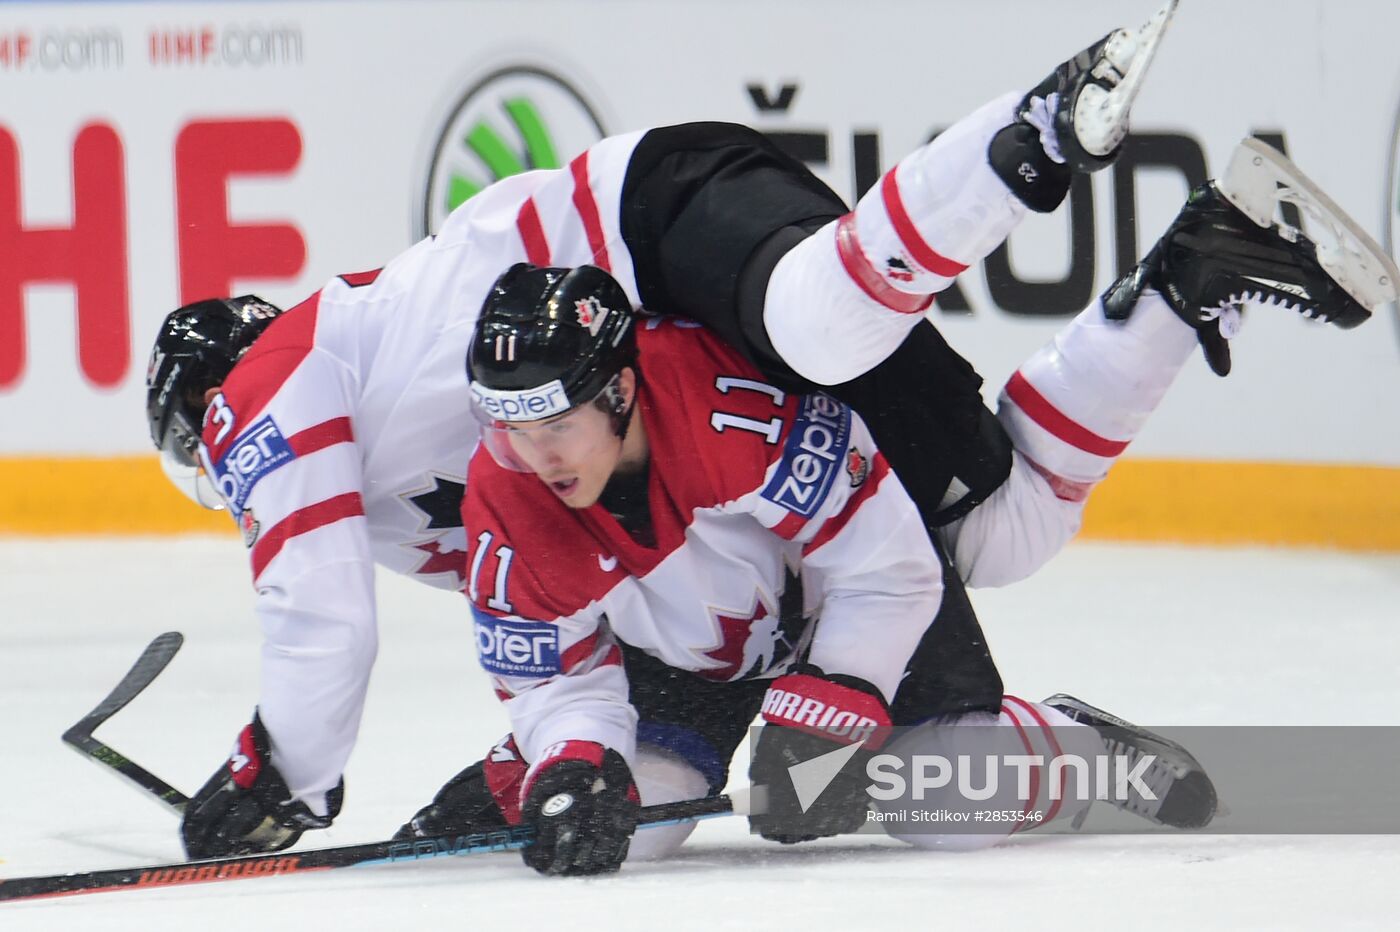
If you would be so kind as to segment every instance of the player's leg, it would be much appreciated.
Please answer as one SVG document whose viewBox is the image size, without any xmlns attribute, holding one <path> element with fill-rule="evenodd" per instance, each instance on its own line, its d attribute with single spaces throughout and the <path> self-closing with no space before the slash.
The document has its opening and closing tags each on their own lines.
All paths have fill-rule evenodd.
<svg viewBox="0 0 1400 932">
<path fill-rule="evenodd" d="M 1047 826 L 1068 824 L 1088 810 L 1096 791 L 1091 766 L 1078 769 L 1088 771 L 1089 783 L 1065 793 L 1062 781 L 1052 784 L 1052 762 L 1071 755 L 1091 762 L 1103 749 L 1097 733 L 1053 708 L 1006 695 L 997 709 L 939 715 L 902 732 L 883 751 L 905 763 L 897 770 L 886 764 L 884 770 L 901 774 L 904 786 L 887 783 L 873 794 L 872 810 L 889 836 L 921 848 L 962 851 L 992 847 L 1012 835 Z"/>
<path fill-rule="evenodd" d="M 1010 93 L 985 105 L 900 161 L 847 213 L 784 251 L 768 275 L 763 304 L 763 326 L 777 356 L 791 369 L 812 383 L 835 386 L 868 372 L 900 345 L 940 292 L 962 271 L 986 257 L 1030 210 L 1053 211 L 1066 195 L 1074 172 L 1093 171 L 1111 164 L 1127 131 L 1129 110 L 1170 16 L 1174 1 L 1139 31 L 1118 30 L 1071 58 L 1028 93 Z"/>
<path fill-rule="evenodd" d="M 701 798 L 721 792 L 727 782 L 729 763 L 762 702 L 765 682 L 716 683 L 668 666 L 640 650 L 623 644 L 624 663 L 639 720 L 636 757 L 632 763 L 633 777 L 643 806 Z M 520 823 L 519 790 L 528 766 L 508 734 L 485 757 L 457 774 L 394 835 L 396 839 L 488 832 Z M 628 860 L 661 858 L 678 849 L 694 829 L 695 822 L 639 830 L 631 841 Z"/>
<path fill-rule="evenodd" d="M 1281 306 L 1342 327 L 1358 326 L 1378 306 L 1396 297 L 1397 272 L 1381 248 L 1290 162 L 1260 142 L 1248 140 L 1240 145 L 1224 176 L 1193 191 L 1174 222 L 1141 262 L 1016 371 L 1001 394 L 998 416 L 1016 449 L 1011 475 L 979 508 L 945 530 L 956 565 L 971 586 L 998 585 L 1024 577 L 1048 560 L 1078 530 L 1086 498 L 1145 423 L 1199 343 L 1212 370 L 1224 376 L 1230 369 L 1230 344 L 1247 306 Z M 1275 219 L 1275 208 L 1284 201 L 1299 205 L 1309 217 L 1313 238 Z"/>
<path fill-rule="evenodd" d="M 688 671 L 673 668 L 640 650 L 623 644 L 624 662 L 629 681 L 631 702 L 638 711 L 637 758 L 632 773 L 644 806 L 701 798 L 722 792 L 727 782 L 730 762 L 762 703 L 766 682 L 712 682 Z M 694 830 L 696 822 L 648 828 L 633 835 L 628 861 L 664 858 L 679 849 Z"/>
<path fill-rule="evenodd" d="M 901 735 L 884 750 L 905 762 L 903 787 L 888 780 L 873 806 L 888 834 L 918 847 L 951 850 L 973 850 L 993 846 L 1013 834 L 1067 825 L 1076 826 L 1098 800 L 1159 825 L 1188 829 L 1204 827 L 1218 811 L 1216 789 L 1194 756 L 1178 744 L 1071 697 L 1057 694 L 1038 704 L 1007 695 L 999 711 L 940 716 Z"/>
</svg>

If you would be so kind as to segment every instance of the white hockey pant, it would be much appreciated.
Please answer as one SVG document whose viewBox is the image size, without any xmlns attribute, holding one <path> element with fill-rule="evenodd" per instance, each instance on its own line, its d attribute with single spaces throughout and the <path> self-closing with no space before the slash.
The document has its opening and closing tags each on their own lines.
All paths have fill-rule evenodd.
<svg viewBox="0 0 1400 932">
<path fill-rule="evenodd" d="M 969 587 L 1001 586 L 1025 578 L 1047 562 L 1078 532 L 1088 495 L 1142 427 L 1198 344 L 1194 331 L 1177 317 L 1159 294 L 1145 290 L 1128 322 L 1107 321 L 1097 300 L 1019 368 L 1000 394 L 997 416 L 1012 440 L 1015 461 L 1009 478 L 987 500 L 941 532 L 958 572 Z"/>
<path fill-rule="evenodd" d="M 775 266 L 765 294 L 764 323 L 773 346 L 792 369 L 813 382 L 829 385 L 847 381 L 873 368 L 897 348 L 931 304 L 933 294 L 946 288 L 957 274 L 983 259 L 1003 241 L 1027 211 L 989 166 L 986 153 L 993 135 L 1012 122 L 1022 93 L 1014 91 L 988 103 L 904 159 L 861 199 L 853 212 L 829 224 L 795 246 Z"/>
<path fill-rule="evenodd" d="M 701 798 L 708 794 L 708 783 L 701 773 L 678 754 L 646 743 L 638 743 L 632 770 L 642 805 L 648 806 Z M 640 828 L 632 838 L 627 861 L 649 860 L 666 857 L 678 850 L 694 830 L 697 823 L 689 822 L 650 828 Z"/>
</svg>

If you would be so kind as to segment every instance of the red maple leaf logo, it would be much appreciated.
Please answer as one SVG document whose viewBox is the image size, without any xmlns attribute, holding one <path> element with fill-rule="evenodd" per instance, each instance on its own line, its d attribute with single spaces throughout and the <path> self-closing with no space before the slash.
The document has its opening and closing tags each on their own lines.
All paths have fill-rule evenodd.
<svg viewBox="0 0 1400 932">
<path fill-rule="evenodd" d="M 432 575 L 452 572 L 458 578 L 458 590 L 465 588 L 466 551 L 442 549 L 438 540 L 421 543 L 413 548 L 428 554 L 427 559 L 413 573 L 417 575 Z"/>
</svg>

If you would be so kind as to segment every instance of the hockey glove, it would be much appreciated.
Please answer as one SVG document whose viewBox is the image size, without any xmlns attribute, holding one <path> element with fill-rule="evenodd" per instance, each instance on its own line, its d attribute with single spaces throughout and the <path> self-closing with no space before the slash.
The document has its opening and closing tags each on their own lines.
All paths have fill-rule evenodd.
<svg viewBox="0 0 1400 932">
<path fill-rule="evenodd" d="M 618 871 L 626 855 L 639 818 L 639 796 L 628 765 L 619 753 L 590 741 L 564 741 L 551 746 L 529 772 L 522 790 L 522 814 L 524 822 L 536 826 L 536 841 L 522 851 L 525 863 L 542 874 L 583 875 Z"/>
<path fill-rule="evenodd" d="M 812 665 L 775 679 L 764 698 L 762 714 L 766 724 L 759 733 L 749 771 L 752 784 L 767 787 L 767 810 L 749 815 L 750 827 L 766 839 L 789 844 L 856 831 L 865 821 L 868 804 L 866 766 L 872 751 L 886 739 L 891 724 L 888 706 L 874 685 L 852 676 L 827 675 Z M 824 775 L 793 774 L 791 767 L 834 752 L 858 743 L 859 747 L 823 789 Z M 816 782 L 810 789 L 820 793 L 813 799 L 805 795 L 809 782 Z"/>
<path fill-rule="evenodd" d="M 450 834 L 473 834 L 500 830 L 520 824 L 520 789 L 526 770 L 513 736 L 509 735 L 489 751 L 486 758 L 471 765 L 451 779 L 437 793 L 431 803 L 421 809 L 393 836 L 394 841 Z"/>
<path fill-rule="evenodd" d="M 270 760 L 270 741 L 257 713 L 252 722 L 241 731 L 229 760 L 219 768 L 187 805 L 180 831 L 188 857 L 193 860 L 280 851 L 295 843 L 304 830 L 329 827 L 340 809 L 343 797 L 343 780 L 326 794 L 328 814 L 317 817 L 304 803 L 293 799 L 285 781 Z"/>
</svg>

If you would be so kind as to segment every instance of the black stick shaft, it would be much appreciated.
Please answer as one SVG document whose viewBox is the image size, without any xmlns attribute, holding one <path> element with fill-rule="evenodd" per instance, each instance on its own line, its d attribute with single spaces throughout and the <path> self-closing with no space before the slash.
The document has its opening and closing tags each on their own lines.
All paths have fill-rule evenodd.
<svg viewBox="0 0 1400 932">
<path fill-rule="evenodd" d="M 424 860 L 446 856 L 458 856 L 520 849 L 534 842 L 534 829 L 528 825 L 494 832 L 465 835 L 447 835 L 404 841 L 389 841 L 292 852 L 223 858 L 77 873 L 0 880 L 0 901 L 16 901 L 128 889 L 143 889 L 300 873 L 330 869 Z M 722 796 L 644 807 L 641 811 L 641 824 L 649 825 L 688 821 L 733 813 L 735 807 L 730 797 Z"/>
<path fill-rule="evenodd" d="M 146 648 L 124 677 L 98 705 L 63 734 L 62 740 L 83 755 L 125 777 L 141 789 L 167 805 L 177 814 L 182 814 L 188 801 L 187 796 L 93 736 L 94 730 L 123 708 L 152 683 L 171 661 L 184 642 L 180 632 L 166 632 L 156 637 Z"/>
</svg>

